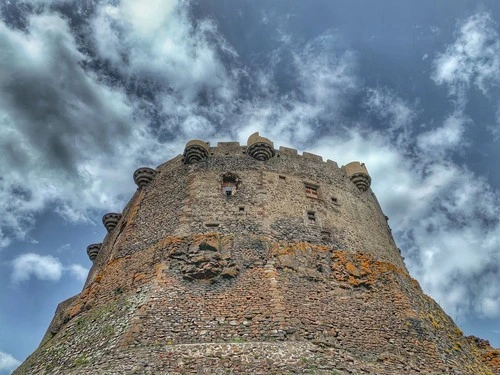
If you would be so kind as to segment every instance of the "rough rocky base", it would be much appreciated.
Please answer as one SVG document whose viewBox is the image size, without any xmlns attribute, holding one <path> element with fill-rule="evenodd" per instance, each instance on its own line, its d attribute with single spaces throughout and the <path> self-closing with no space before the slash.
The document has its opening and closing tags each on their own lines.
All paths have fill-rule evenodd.
<svg viewBox="0 0 500 375">
<path fill-rule="evenodd" d="M 131 348 L 119 351 L 121 355 L 108 357 L 106 353 L 89 359 L 84 355 L 77 358 L 69 358 L 48 366 L 35 367 L 28 370 L 19 368 L 16 374 L 102 374 L 245 374 L 375 374 L 382 375 L 405 374 L 443 374 L 467 374 L 471 372 L 456 370 L 444 365 L 440 370 L 424 370 L 411 360 L 387 353 L 376 358 L 358 358 L 339 348 L 331 348 L 308 342 L 234 342 L 232 343 L 214 343 L 167 345 L 145 348 Z"/>
</svg>

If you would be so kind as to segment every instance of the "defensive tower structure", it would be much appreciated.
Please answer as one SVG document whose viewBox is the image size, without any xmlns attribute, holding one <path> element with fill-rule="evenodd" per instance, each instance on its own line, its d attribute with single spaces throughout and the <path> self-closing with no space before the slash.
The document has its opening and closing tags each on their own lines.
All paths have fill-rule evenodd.
<svg viewBox="0 0 500 375">
<path fill-rule="evenodd" d="M 370 187 L 371 179 L 365 165 L 356 161 L 340 167 L 332 160 L 323 161 L 321 156 L 284 147 L 275 150 L 273 142 L 255 132 L 244 147 L 236 142 L 219 143 L 215 148 L 200 140 L 188 141 L 184 153 L 155 168 L 139 168 L 133 175 L 138 189 L 121 213 L 108 213 L 102 218 L 108 233 L 101 244 L 90 245 L 87 250 L 93 265 L 81 293 L 61 303 L 39 347 L 14 374 L 280 374 L 301 373 L 353 374 L 499 374 L 494 362 L 499 358 L 485 343 L 466 338 L 454 323 L 409 275 L 384 215 Z"/>
</svg>

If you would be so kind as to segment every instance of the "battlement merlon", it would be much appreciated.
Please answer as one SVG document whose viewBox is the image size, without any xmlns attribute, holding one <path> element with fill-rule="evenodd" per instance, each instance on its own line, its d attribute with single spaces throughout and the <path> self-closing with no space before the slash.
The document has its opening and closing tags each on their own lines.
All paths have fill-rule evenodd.
<svg viewBox="0 0 500 375">
<path fill-rule="evenodd" d="M 185 164 L 192 164 L 214 155 L 242 155 L 247 154 L 260 161 L 265 161 L 275 156 L 283 156 L 301 158 L 317 162 L 324 162 L 323 157 L 319 155 L 308 152 L 299 153 L 297 149 L 281 146 L 277 149 L 274 148 L 274 143 L 267 138 L 261 137 L 257 131 L 256 133 L 251 134 L 247 141 L 247 145 L 242 145 L 238 142 L 217 142 L 217 145 L 211 147 L 209 142 L 198 140 L 191 140 L 187 142 L 184 152 L 182 156 Z M 363 163 L 355 162 L 347 164 L 347 170 L 353 170 L 357 167 L 361 166 L 360 172 L 369 176 Z M 335 168 L 339 168 L 337 162 L 327 159 L 326 163 Z"/>
</svg>

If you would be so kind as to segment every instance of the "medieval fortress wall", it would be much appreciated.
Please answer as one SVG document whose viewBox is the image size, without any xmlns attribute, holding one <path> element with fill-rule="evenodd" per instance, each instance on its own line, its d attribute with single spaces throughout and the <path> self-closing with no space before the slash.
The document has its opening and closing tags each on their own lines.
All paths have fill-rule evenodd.
<svg viewBox="0 0 500 375">
<path fill-rule="evenodd" d="M 60 304 L 39 347 L 14 374 L 331 374 L 457 374 L 500 374 L 500 353 L 483 343 L 468 340 L 436 303 L 423 293 L 417 281 L 410 277 L 392 237 L 386 219 L 369 187 L 371 179 L 365 166 L 357 161 L 340 167 L 333 161 L 325 161 L 319 156 L 282 147 L 276 151 L 272 142 L 255 132 L 244 146 L 229 141 L 213 147 L 202 141 L 189 141 L 183 153 L 156 168 L 140 168 L 132 175 L 139 188 L 121 213 L 109 213 L 102 218 L 108 233 L 101 244 L 91 244 L 86 250 L 93 264 L 82 292 Z"/>
<path fill-rule="evenodd" d="M 146 248 L 170 235 L 182 236 L 212 232 L 232 236 L 236 244 L 251 237 L 264 238 L 270 241 L 292 241 L 328 245 L 338 248 L 372 254 L 375 259 L 389 262 L 400 268 L 405 268 L 387 222 L 374 195 L 369 188 L 370 180 L 366 167 L 358 162 L 354 162 L 340 168 L 331 160 L 323 161 L 323 157 L 305 152 L 301 156 L 293 149 L 284 147 L 271 151 L 261 161 L 248 154 L 248 149 L 253 145 L 273 145 L 269 140 L 256 134 L 249 139 L 249 146 L 241 146 L 236 142 L 219 142 L 215 148 L 202 141 L 188 142 L 185 152 L 190 159 L 179 156 L 159 166 L 134 196 L 116 224 L 119 229 L 110 232 L 101 246 L 88 282 L 101 266 L 113 258 Z M 191 156 L 193 144 L 207 152 Z M 117 247 L 126 228 L 129 234 L 126 243 Z M 134 214 L 134 231 L 127 227 L 132 219 Z M 135 208 L 133 212 L 129 209 L 132 204 Z"/>
</svg>

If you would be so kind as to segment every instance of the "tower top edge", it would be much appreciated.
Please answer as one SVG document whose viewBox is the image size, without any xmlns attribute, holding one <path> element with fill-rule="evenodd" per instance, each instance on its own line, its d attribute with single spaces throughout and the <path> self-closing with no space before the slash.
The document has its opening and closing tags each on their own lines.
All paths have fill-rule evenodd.
<svg viewBox="0 0 500 375">
<path fill-rule="evenodd" d="M 193 146 L 201 147 L 209 153 L 209 156 L 230 156 L 247 154 L 247 151 L 256 145 L 263 144 L 271 149 L 274 157 L 279 157 L 283 156 L 295 158 L 301 158 L 312 162 L 325 163 L 338 168 L 340 167 L 337 162 L 330 159 L 324 159 L 323 156 L 306 151 L 300 152 L 295 148 L 284 146 L 279 146 L 279 148 L 275 148 L 273 142 L 267 138 L 260 136 L 259 132 L 255 132 L 249 137 L 246 145 L 242 145 L 240 142 L 234 141 L 218 141 L 215 146 L 211 146 L 209 142 L 196 139 L 191 140 L 186 143 L 185 150 Z M 356 169 L 363 169 L 367 174 L 365 164 L 358 161 L 352 161 L 341 167 L 351 169 L 354 167 Z"/>
</svg>

